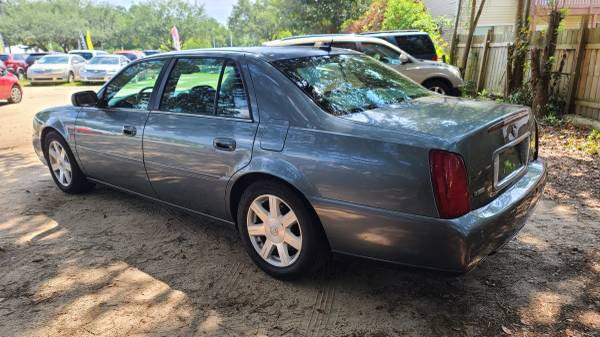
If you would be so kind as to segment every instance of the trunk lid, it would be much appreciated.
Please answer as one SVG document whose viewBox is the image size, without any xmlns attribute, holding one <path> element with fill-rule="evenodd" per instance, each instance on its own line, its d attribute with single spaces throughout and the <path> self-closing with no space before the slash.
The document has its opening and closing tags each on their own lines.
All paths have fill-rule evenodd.
<svg viewBox="0 0 600 337">
<path fill-rule="evenodd" d="M 524 171 L 528 162 L 533 157 L 535 134 L 535 121 L 528 107 L 497 103 L 489 101 L 477 101 L 436 95 L 421 98 L 393 106 L 355 113 L 342 117 L 352 121 L 401 132 L 416 132 L 441 139 L 449 146 L 445 150 L 458 153 L 463 157 L 467 170 L 469 185 L 471 209 L 479 208 L 492 200 L 503 190 L 512 184 Z"/>
</svg>

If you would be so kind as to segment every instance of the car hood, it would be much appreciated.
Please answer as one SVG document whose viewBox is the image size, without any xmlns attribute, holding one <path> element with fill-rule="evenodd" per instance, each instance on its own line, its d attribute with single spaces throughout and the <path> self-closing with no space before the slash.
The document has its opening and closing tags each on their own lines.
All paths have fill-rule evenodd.
<svg viewBox="0 0 600 337">
<path fill-rule="evenodd" d="M 29 67 L 29 69 L 36 70 L 64 70 L 68 68 L 68 65 L 66 64 L 33 64 L 33 65 Z"/>
<path fill-rule="evenodd" d="M 408 132 L 417 132 L 427 134 L 431 136 L 447 140 L 463 136 L 476 131 L 484 125 L 500 120 L 508 114 L 525 109 L 521 106 L 506 104 L 501 104 L 490 101 L 479 101 L 436 95 L 432 95 L 385 107 L 350 114 L 342 117 L 347 120 L 380 128 Z"/>
</svg>

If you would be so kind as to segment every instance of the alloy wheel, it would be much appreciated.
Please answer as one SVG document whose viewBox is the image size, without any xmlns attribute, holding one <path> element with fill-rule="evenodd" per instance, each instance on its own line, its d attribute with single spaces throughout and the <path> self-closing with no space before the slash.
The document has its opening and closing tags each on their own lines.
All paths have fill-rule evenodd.
<svg viewBox="0 0 600 337">
<path fill-rule="evenodd" d="M 67 187 L 71 184 L 72 178 L 72 167 L 67 153 L 61 144 L 58 141 L 54 140 L 49 144 L 48 152 L 49 162 L 52 171 L 57 180 L 62 186 Z"/>
<path fill-rule="evenodd" d="M 21 101 L 22 94 L 20 89 L 16 86 L 13 86 L 12 90 L 11 88 L 11 96 L 10 94 L 11 101 L 17 103 Z"/>
<path fill-rule="evenodd" d="M 277 267 L 287 267 L 293 264 L 298 258 L 302 249 L 302 230 L 300 224 L 296 215 L 289 205 L 283 200 L 275 195 L 265 194 L 254 199 L 250 205 L 247 215 L 247 224 L 248 234 L 253 247 L 261 258 L 270 264 Z"/>
<path fill-rule="evenodd" d="M 446 93 L 444 89 L 438 86 L 433 86 L 427 89 L 429 89 L 429 90 L 437 93 L 443 95 L 447 94 Z"/>
</svg>

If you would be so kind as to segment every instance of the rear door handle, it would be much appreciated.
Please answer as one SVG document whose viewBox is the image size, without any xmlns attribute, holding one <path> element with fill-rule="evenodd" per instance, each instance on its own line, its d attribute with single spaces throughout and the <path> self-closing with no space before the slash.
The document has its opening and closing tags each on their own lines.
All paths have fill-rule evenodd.
<svg viewBox="0 0 600 337">
<path fill-rule="evenodd" d="M 213 145 L 216 149 L 224 151 L 234 151 L 236 147 L 236 143 L 234 139 L 228 138 L 215 138 L 213 141 Z"/>
<path fill-rule="evenodd" d="M 136 135 L 137 131 L 136 127 L 132 126 L 123 126 L 122 132 L 124 135 L 132 137 Z"/>
</svg>

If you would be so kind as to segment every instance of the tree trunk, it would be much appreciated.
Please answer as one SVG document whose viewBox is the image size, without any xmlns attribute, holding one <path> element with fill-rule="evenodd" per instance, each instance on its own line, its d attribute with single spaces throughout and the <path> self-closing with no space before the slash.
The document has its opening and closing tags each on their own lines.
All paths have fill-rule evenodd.
<svg viewBox="0 0 600 337">
<path fill-rule="evenodd" d="M 458 32 L 458 28 L 460 21 L 460 17 L 463 4 L 463 0 L 459 0 L 458 6 L 458 10 L 456 15 L 454 27 L 451 44 L 450 57 L 450 63 L 454 65 L 456 65 L 457 64 L 456 59 L 456 51 L 459 41 Z"/>
<path fill-rule="evenodd" d="M 471 13 L 469 25 L 469 29 L 466 43 L 465 48 L 461 62 L 461 68 L 460 66 L 461 75 L 464 79 L 465 76 L 467 63 L 473 38 L 474 32 L 475 30 L 483 9 L 486 0 L 481 0 L 476 16 L 475 14 L 476 4 L 476 0 L 472 0 Z"/>
<path fill-rule="evenodd" d="M 548 19 L 548 28 L 546 34 L 543 48 L 543 52 L 539 49 L 532 49 L 531 54 L 532 84 L 534 91 L 534 96 L 532 108 L 536 116 L 540 117 L 546 114 L 549 97 L 549 90 L 552 73 L 552 68 L 553 64 L 552 59 L 556 50 L 558 34 L 558 29 L 563 16 L 556 6 L 550 13 Z"/>
</svg>

